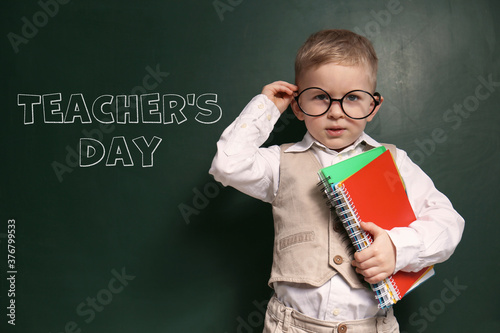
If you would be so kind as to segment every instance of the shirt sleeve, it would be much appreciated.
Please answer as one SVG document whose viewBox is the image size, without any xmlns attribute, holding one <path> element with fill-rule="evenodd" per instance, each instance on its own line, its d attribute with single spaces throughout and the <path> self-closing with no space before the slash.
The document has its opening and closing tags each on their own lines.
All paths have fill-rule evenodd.
<svg viewBox="0 0 500 333">
<path fill-rule="evenodd" d="M 451 256 L 460 241 L 464 228 L 464 220 L 453 207 L 448 198 L 436 189 L 431 179 L 414 163 L 410 159 L 404 151 L 397 149 L 397 164 L 401 175 L 404 180 L 408 197 L 417 219 L 407 228 L 395 228 L 387 232 L 396 248 L 396 272 L 400 270 L 407 271 L 417 271 L 425 267 L 445 261 Z"/>
<path fill-rule="evenodd" d="M 268 138 L 281 114 L 273 102 L 264 95 L 260 94 L 254 97 L 235 120 L 223 133 L 217 144 L 217 151 L 209 171 L 217 181 L 221 182 L 225 186 L 231 186 L 248 195 L 266 202 L 271 202 L 274 198 L 278 186 L 280 149 L 277 145 L 266 148 L 259 148 Z"/>
</svg>

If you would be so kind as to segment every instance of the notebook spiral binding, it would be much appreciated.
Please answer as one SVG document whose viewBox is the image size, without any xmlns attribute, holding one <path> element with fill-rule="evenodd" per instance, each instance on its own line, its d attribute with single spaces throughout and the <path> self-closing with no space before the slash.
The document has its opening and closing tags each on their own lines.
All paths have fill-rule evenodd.
<svg viewBox="0 0 500 333">
<path fill-rule="evenodd" d="M 355 248 L 358 252 L 368 247 L 373 241 L 372 237 L 360 228 L 360 219 L 346 188 L 342 185 L 338 188 L 328 183 L 329 177 L 320 176 L 321 181 L 317 184 L 322 187 L 327 198 L 330 206 L 334 208 Z M 401 295 L 392 278 L 391 276 L 378 283 L 370 285 L 375 294 L 375 297 L 379 303 L 378 307 L 382 309 L 388 308 L 401 299 Z"/>
</svg>

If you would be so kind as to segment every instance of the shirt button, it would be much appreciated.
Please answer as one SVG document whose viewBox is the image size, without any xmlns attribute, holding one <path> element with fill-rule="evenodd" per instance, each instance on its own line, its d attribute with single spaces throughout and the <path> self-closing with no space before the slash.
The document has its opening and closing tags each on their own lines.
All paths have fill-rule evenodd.
<svg viewBox="0 0 500 333">
<path fill-rule="evenodd" d="M 346 333 L 347 331 L 347 326 L 348 325 L 342 324 L 338 326 L 338 332 L 341 333 Z"/>
<path fill-rule="evenodd" d="M 340 309 L 334 309 L 333 312 L 332 312 L 334 316 L 338 316 L 340 313 Z"/>
<path fill-rule="evenodd" d="M 334 260 L 335 264 L 339 265 L 343 263 L 343 259 L 340 255 L 336 255 L 334 258 Z"/>
<path fill-rule="evenodd" d="M 264 104 L 258 104 L 258 108 L 261 109 L 265 108 L 264 107 Z"/>
</svg>

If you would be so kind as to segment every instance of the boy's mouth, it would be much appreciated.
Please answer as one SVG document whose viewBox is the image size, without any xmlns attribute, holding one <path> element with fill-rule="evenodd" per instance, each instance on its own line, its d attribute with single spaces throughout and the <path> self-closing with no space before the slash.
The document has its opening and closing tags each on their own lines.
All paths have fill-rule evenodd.
<svg viewBox="0 0 500 333">
<path fill-rule="evenodd" d="M 326 129 L 327 133 L 331 136 L 339 136 L 344 132 L 345 128 L 341 127 L 330 127 Z"/>
</svg>

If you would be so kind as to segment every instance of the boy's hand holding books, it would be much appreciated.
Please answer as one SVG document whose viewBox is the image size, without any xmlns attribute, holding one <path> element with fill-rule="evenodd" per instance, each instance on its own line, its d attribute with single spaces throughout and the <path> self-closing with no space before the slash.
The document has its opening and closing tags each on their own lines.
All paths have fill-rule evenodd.
<svg viewBox="0 0 500 333">
<path fill-rule="evenodd" d="M 385 230 L 370 222 L 361 222 L 361 228 L 372 235 L 374 241 L 370 246 L 363 250 L 354 254 L 354 259 L 351 264 L 356 268 L 356 272 L 364 276 L 366 282 L 373 284 L 377 283 L 392 275 L 394 273 L 396 261 L 396 249 L 389 236 Z"/>
</svg>

